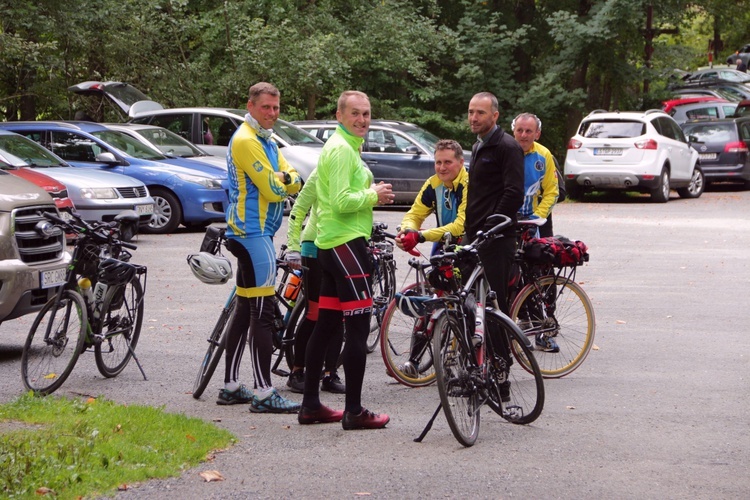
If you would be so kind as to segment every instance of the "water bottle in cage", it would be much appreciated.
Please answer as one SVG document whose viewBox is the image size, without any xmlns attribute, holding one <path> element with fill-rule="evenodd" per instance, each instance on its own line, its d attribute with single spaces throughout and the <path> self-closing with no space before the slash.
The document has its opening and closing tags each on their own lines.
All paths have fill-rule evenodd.
<svg viewBox="0 0 750 500">
<path fill-rule="evenodd" d="M 294 270 L 289 273 L 284 291 L 283 296 L 286 300 L 294 301 L 298 300 L 297 299 L 301 288 L 302 282 L 301 276 L 303 271 L 299 270 Z"/>
</svg>

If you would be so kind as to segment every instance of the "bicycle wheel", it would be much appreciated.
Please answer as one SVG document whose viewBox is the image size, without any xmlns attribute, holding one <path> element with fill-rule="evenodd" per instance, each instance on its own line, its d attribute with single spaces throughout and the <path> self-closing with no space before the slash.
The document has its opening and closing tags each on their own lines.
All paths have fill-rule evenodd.
<svg viewBox="0 0 750 500">
<path fill-rule="evenodd" d="M 40 395 L 48 395 L 58 389 L 71 373 L 84 345 L 88 320 L 85 304 L 81 295 L 71 290 L 64 290 L 59 301 L 55 295 L 38 313 L 31 327 L 24 346 L 22 356 L 22 378 L 25 387 Z"/>
<path fill-rule="evenodd" d="M 400 383 L 410 387 L 419 387 L 429 385 L 435 381 L 435 373 L 431 340 L 433 331 L 429 328 L 429 316 L 413 318 L 404 314 L 392 299 L 384 315 L 381 330 L 381 353 L 388 373 Z M 431 296 L 432 289 L 427 282 L 420 284 L 415 283 L 403 289 L 402 293 L 412 290 L 420 290 Z"/>
<path fill-rule="evenodd" d="M 198 374 L 194 383 L 192 395 L 195 399 L 199 399 L 205 390 L 213 374 L 223 355 L 226 345 L 227 331 L 231 322 L 236 304 L 236 296 L 233 296 L 228 305 L 224 307 L 208 339 L 209 346 L 201 362 Z"/>
<path fill-rule="evenodd" d="M 528 424 L 537 419 L 541 413 L 544 405 L 545 394 L 542 374 L 530 348 L 525 345 L 523 335 L 515 329 L 511 319 L 495 311 L 487 310 L 485 318 L 487 329 L 487 360 L 490 380 L 488 405 L 499 415 L 510 422 L 517 424 Z M 523 359 L 523 363 L 514 363 L 514 358 L 519 360 Z"/>
<path fill-rule="evenodd" d="M 395 294 L 395 262 L 391 253 L 384 252 L 380 254 L 374 275 L 373 284 L 373 307 L 370 324 L 370 331 L 367 341 L 367 353 L 373 352 L 378 345 L 380 339 L 381 329 L 386 311 Z"/>
<path fill-rule="evenodd" d="M 95 357 L 97 368 L 102 375 L 109 378 L 119 375 L 124 369 L 132 357 L 139 339 L 143 319 L 144 303 L 144 295 L 141 283 L 136 275 L 127 283 L 119 287 L 106 298 L 102 306 L 102 315 L 99 332 L 103 337 L 100 342 L 95 343 Z"/>
<path fill-rule="evenodd" d="M 549 339 L 560 348 L 558 352 L 537 349 L 534 354 L 545 378 L 560 378 L 570 373 L 582 364 L 593 346 L 595 331 L 595 317 L 592 303 L 583 289 L 575 282 L 562 276 L 546 276 L 523 288 L 511 307 L 511 318 L 518 323 L 526 336 L 534 342 L 538 340 L 545 342 L 544 338 Z"/>
<path fill-rule="evenodd" d="M 478 436 L 480 423 L 480 397 L 472 376 L 471 353 L 464 347 L 464 343 L 458 336 L 465 335 L 458 322 L 449 314 L 443 314 L 436 321 L 434 326 L 433 351 L 435 355 L 435 367 L 438 389 L 444 414 L 454 436 L 464 446 L 471 446 L 475 443 Z"/>
<path fill-rule="evenodd" d="M 294 368 L 296 355 L 295 350 L 295 343 L 297 330 L 305 318 L 307 311 L 307 299 L 301 292 L 291 311 L 287 310 L 284 329 L 281 333 L 281 339 L 277 338 L 275 342 L 276 353 L 283 356 L 286 361 L 286 364 L 290 370 Z M 304 359 L 304 352 L 300 354 Z M 275 360 L 272 366 L 276 365 Z"/>
</svg>

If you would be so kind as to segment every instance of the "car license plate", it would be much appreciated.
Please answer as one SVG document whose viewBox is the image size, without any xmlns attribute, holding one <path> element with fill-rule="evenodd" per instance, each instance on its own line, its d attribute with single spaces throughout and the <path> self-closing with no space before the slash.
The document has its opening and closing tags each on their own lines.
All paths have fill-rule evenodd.
<svg viewBox="0 0 750 500">
<path fill-rule="evenodd" d="M 699 159 L 702 160 L 714 160 L 718 157 L 716 153 L 700 153 L 699 155 Z"/>
<path fill-rule="evenodd" d="M 620 156 L 623 152 L 623 148 L 594 148 L 594 156 Z"/>
<path fill-rule="evenodd" d="M 136 211 L 138 215 L 142 215 L 153 214 L 153 204 L 147 204 L 143 205 L 140 205 L 136 206 Z"/>
<path fill-rule="evenodd" d="M 64 284 L 66 280 L 66 276 L 67 268 L 60 268 L 58 269 L 48 270 L 40 273 L 40 287 L 44 289 L 58 286 Z"/>
</svg>

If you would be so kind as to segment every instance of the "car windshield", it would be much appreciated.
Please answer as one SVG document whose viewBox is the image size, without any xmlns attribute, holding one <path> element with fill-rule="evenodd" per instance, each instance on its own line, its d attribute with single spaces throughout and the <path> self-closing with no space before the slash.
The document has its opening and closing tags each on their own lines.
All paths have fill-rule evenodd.
<svg viewBox="0 0 750 500">
<path fill-rule="evenodd" d="M 584 121 L 579 132 L 583 137 L 592 138 L 629 138 L 638 137 L 645 134 L 645 123 L 638 121 L 615 120 L 615 121 L 600 120 L 598 121 Z"/>
<path fill-rule="evenodd" d="M 323 142 L 321 141 L 306 131 L 305 131 L 300 128 L 285 122 L 277 121 L 274 127 L 274 132 L 291 145 L 300 145 L 319 144 Z"/>
<path fill-rule="evenodd" d="M 91 132 L 92 134 L 110 146 L 115 148 L 135 158 L 158 161 L 167 158 L 158 151 L 146 145 L 134 138 L 122 132 L 109 130 Z"/>
<path fill-rule="evenodd" d="M 439 138 L 433 134 L 423 129 L 415 128 L 415 129 L 403 131 L 416 142 L 426 149 L 432 154 L 434 154 L 436 144 L 439 140 Z"/>
<path fill-rule="evenodd" d="M 20 136 L 6 135 L 0 136 L 0 154 L 6 162 L 14 166 L 54 167 L 67 166 L 60 159 L 32 141 Z"/>
<path fill-rule="evenodd" d="M 688 136 L 694 141 L 706 143 L 724 143 L 736 141 L 735 126 L 731 123 L 701 123 L 695 124 L 685 125 L 683 130 L 686 136 Z"/>
<path fill-rule="evenodd" d="M 180 136 L 164 128 L 149 128 L 145 129 L 138 129 L 134 131 L 142 136 L 163 153 L 167 155 L 186 157 L 205 156 L 202 152 L 191 143 Z"/>
</svg>

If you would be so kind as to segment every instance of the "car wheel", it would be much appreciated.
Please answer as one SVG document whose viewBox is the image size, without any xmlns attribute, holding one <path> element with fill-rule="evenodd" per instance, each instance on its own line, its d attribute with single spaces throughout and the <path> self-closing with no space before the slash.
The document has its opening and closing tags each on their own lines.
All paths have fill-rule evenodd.
<svg viewBox="0 0 750 500">
<path fill-rule="evenodd" d="M 700 167 L 695 167 L 690 182 L 687 187 L 677 189 L 679 196 L 683 198 L 696 198 L 700 197 L 705 189 L 705 177 Z"/>
<path fill-rule="evenodd" d="M 147 227 L 144 228 L 144 232 L 155 234 L 166 234 L 174 232 L 182 221 L 182 211 L 180 203 L 176 196 L 167 190 L 156 188 L 150 190 L 155 203 L 154 213 Z"/>
<path fill-rule="evenodd" d="M 659 185 L 655 189 L 651 190 L 651 200 L 656 203 L 665 203 L 669 200 L 670 188 L 669 175 L 667 169 L 663 168 L 660 175 Z"/>
</svg>

